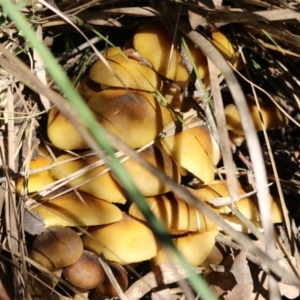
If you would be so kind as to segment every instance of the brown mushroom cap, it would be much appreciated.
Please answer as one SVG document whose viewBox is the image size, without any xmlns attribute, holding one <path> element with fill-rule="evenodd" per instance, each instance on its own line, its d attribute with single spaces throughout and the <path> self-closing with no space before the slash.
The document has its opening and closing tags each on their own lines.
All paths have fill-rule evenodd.
<svg viewBox="0 0 300 300">
<path fill-rule="evenodd" d="M 51 174 L 49 170 L 44 170 L 46 171 L 42 171 L 35 174 L 29 175 L 27 185 L 27 189 L 28 193 L 32 193 L 41 189 L 49 184 L 55 182 L 55 179 Z M 29 165 L 29 169 L 32 170 L 37 169 L 51 165 L 54 161 L 50 158 L 39 155 L 36 159 L 31 160 L 30 164 Z M 16 193 L 21 194 L 23 186 L 24 186 L 24 180 L 25 179 L 21 178 L 17 180 L 16 187 Z"/>
<path fill-rule="evenodd" d="M 90 296 L 90 300 L 97 300 L 118 297 L 118 295 L 114 287 L 107 276 L 106 275 L 104 282 L 96 287 L 94 291 L 92 292 Z M 118 263 L 108 262 L 109 267 L 110 266 L 111 270 L 123 292 L 127 289 L 128 285 L 128 276 L 126 271 L 124 267 Z"/>
<path fill-rule="evenodd" d="M 43 203 L 31 207 L 32 211 L 37 212 L 44 220 L 46 228 L 56 226 L 66 227 L 69 226 L 90 226 L 99 225 L 116 222 L 122 219 L 122 214 L 120 209 L 116 206 L 112 204 L 85 193 L 80 193 L 82 201 L 75 192 L 70 192 L 51 200 L 44 198 L 40 199 Z"/>
<path fill-rule="evenodd" d="M 258 99 L 260 104 L 260 108 L 264 124 L 267 130 L 280 129 L 288 124 L 288 119 L 272 102 L 267 99 Z M 225 107 L 225 113 L 227 124 L 227 129 L 232 131 L 236 134 L 240 135 L 244 135 L 244 130 L 243 130 L 239 114 L 237 108 L 234 104 L 230 104 Z M 262 126 L 261 121 L 257 107 L 254 98 L 248 95 L 247 100 L 248 107 L 256 129 L 258 131 L 262 131 Z"/>
<path fill-rule="evenodd" d="M 133 42 L 134 43 L 134 47 L 145 59 L 151 63 L 155 71 L 169 79 L 176 81 L 180 86 L 185 86 L 189 79 L 189 75 L 185 67 L 181 63 L 182 58 L 179 52 L 172 44 L 172 38 L 164 26 L 160 21 L 155 21 L 151 20 L 150 22 L 146 22 L 143 26 L 141 26 L 135 34 Z"/>
<path fill-rule="evenodd" d="M 122 220 L 112 224 L 92 227 L 88 231 L 89 235 L 83 235 L 82 238 L 85 248 L 97 254 L 103 253 L 106 259 L 112 261 L 122 264 L 128 264 L 136 262 L 139 262 L 150 259 L 156 255 L 158 247 L 154 234 L 144 223 L 137 220 L 124 213 Z"/>
<path fill-rule="evenodd" d="M 60 113 L 56 107 L 53 107 L 49 112 L 48 116 L 47 131 L 48 137 L 55 147 L 65 150 L 80 149 L 84 149 L 88 148 L 86 144 L 81 136 L 77 130 L 73 125 L 64 115 Z"/>
<path fill-rule="evenodd" d="M 79 236 L 72 230 L 68 228 L 54 227 L 48 229 L 44 232 L 37 236 L 34 240 L 30 250 L 30 257 L 35 261 L 44 267 L 52 271 L 56 269 L 62 268 L 74 263 L 79 259 L 83 251 L 83 244 Z"/>
<path fill-rule="evenodd" d="M 108 87 L 131 88 L 129 89 L 141 90 L 150 92 L 154 92 L 156 88 L 159 89 L 161 88 L 161 81 L 158 75 L 152 69 L 147 66 L 141 64 L 135 60 L 127 58 L 124 53 L 118 53 L 114 55 L 107 58 L 107 64 L 112 68 L 113 72 L 100 60 L 96 61 L 91 68 L 89 74 L 90 78 L 94 81 Z"/>
<path fill-rule="evenodd" d="M 203 125 L 194 127 L 164 138 L 157 143 L 160 144 L 167 154 L 171 156 L 174 161 L 197 177 L 205 183 L 211 183 L 214 178 L 214 161 L 216 160 L 214 157 L 214 147 L 211 134 L 207 126 Z"/>
<path fill-rule="evenodd" d="M 78 188 L 79 191 L 82 191 L 101 199 L 105 200 L 109 202 L 120 203 L 126 203 L 126 197 L 118 183 L 114 180 L 108 171 L 100 176 L 86 183 Z M 59 179 L 64 178 L 85 167 L 99 160 L 98 156 L 92 155 L 94 156 L 89 156 L 84 159 L 80 159 L 61 164 L 51 169 L 51 173 L 55 178 Z M 102 165 L 91 170 L 75 179 L 68 182 L 67 186 L 71 187 L 75 187 L 79 185 L 93 177 L 99 174 L 106 169 L 106 165 Z M 64 154 L 57 158 L 58 162 L 62 162 L 74 157 L 68 154 Z"/>
<path fill-rule="evenodd" d="M 213 222 L 202 213 L 186 203 L 186 202 L 175 197 L 174 194 L 169 193 L 169 194 L 146 198 L 147 203 L 150 208 L 157 218 L 161 220 L 169 230 L 171 234 L 180 234 L 188 232 L 203 232 L 211 229 L 212 228 L 216 228 L 216 224 Z M 146 221 L 145 217 L 138 208 L 136 204 L 132 203 L 129 209 L 129 214 L 134 217 L 142 221 Z M 217 213 L 217 210 L 214 211 Z"/>
<path fill-rule="evenodd" d="M 209 255 L 213 248 L 215 244 L 215 238 L 219 232 L 217 228 L 207 231 L 199 233 L 189 233 L 185 235 L 174 238 L 174 242 L 178 249 L 186 260 L 193 266 L 200 266 L 206 259 Z M 151 265 L 159 265 L 169 263 L 178 263 L 177 257 L 172 253 L 161 248 L 158 253 L 151 261 Z"/>
<path fill-rule="evenodd" d="M 133 148 L 138 148 L 143 146 L 157 137 L 160 132 L 165 126 L 173 121 L 174 117 L 171 111 L 165 107 L 161 106 L 155 99 L 152 94 L 139 91 L 118 90 L 110 89 L 109 90 L 105 90 L 93 96 L 88 103 L 89 106 L 95 114 L 99 122 L 109 131 L 114 134 L 124 142 Z"/>
<path fill-rule="evenodd" d="M 170 187 L 166 186 L 164 183 L 151 173 L 135 162 L 131 159 L 127 159 L 123 164 L 128 174 L 133 180 L 135 184 L 140 191 L 144 196 L 152 196 L 165 193 L 170 191 Z M 177 165 L 165 152 L 154 146 L 151 146 L 138 153 L 142 157 L 155 167 L 163 172 L 169 177 L 178 183 L 180 182 L 180 175 L 179 170 Z"/>
<path fill-rule="evenodd" d="M 68 266 L 63 269 L 63 274 L 67 281 L 68 281 L 73 285 L 84 290 L 89 290 L 94 288 L 98 285 L 103 283 L 105 279 L 105 272 L 96 254 L 85 250 L 77 261 L 71 265 Z"/>
</svg>

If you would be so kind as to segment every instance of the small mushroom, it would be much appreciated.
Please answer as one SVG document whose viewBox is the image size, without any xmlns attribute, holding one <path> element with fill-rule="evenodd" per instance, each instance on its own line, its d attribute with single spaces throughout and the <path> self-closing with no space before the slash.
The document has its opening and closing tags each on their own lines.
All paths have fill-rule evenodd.
<svg viewBox="0 0 300 300">
<path fill-rule="evenodd" d="M 184 201 L 175 197 L 175 195 L 169 192 L 168 194 L 151 197 L 146 198 L 146 202 L 156 217 L 162 221 L 171 234 L 181 234 L 189 232 L 204 232 L 213 228 L 216 228 L 216 224 L 209 219 L 201 212 L 193 207 L 189 205 Z M 144 216 L 138 208 L 136 204 L 132 203 L 129 209 L 129 214 L 134 217 L 145 222 L 146 220 Z M 214 211 L 217 213 L 217 210 Z"/>
<path fill-rule="evenodd" d="M 162 84 L 160 79 L 157 73 L 147 66 L 141 64 L 133 59 L 129 59 L 125 54 L 127 53 L 118 53 L 114 55 L 107 58 L 107 63 L 112 70 L 110 70 L 106 64 L 101 60 L 96 61 L 91 68 L 89 73 L 89 77 L 94 81 L 101 84 L 103 88 L 112 87 L 116 87 L 126 89 L 126 88 L 145 91 L 152 92 L 156 89 L 160 89 Z"/>
<path fill-rule="evenodd" d="M 108 260 L 119 263 L 123 265 L 148 260 L 155 256 L 158 249 L 158 245 L 155 237 L 152 231 L 143 222 L 139 221 L 124 213 L 122 220 L 111 224 L 99 226 L 90 227 L 87 234 L 83 235 L 82 238 L 85 248 L 97 254 L 103 253 L 104 257 Z"/>
<path fill-rule="evenodd" d="M 103 200 L 110 202 L 116 203 L 120 203 L 124 204 L 126 201 L 126 197 L 122 189 L 119 185 L 113 178 L 109 172 L 105 172 L 104 174 L 100 175 L 103 171 L 107 168 L 106 165 L 102 165 L 93 169 L 73 180 L 70 180 L 67 184 L 67 186 L 72 187 L 77 187 L 78 185 L 78 190 L 94 196 Z M 51 173 L 55 178 L 60 179 L 64 178 L 100 160 L 96 155 L 92 155 L 85 158 L 81 158 L 77 160 L 66 162 L 51 169 Z M 57 160 L 59 162 L 63 162 L 71 158 L 74 158 L 74 156 L 67 154 L 58 157 Z M 99 175 L 97 178 L 90 180 L 93 177 Z M 82 184 L 87 181 L 88 183 Z"/>
<path fill-rule="evenodd" d="M 157 142 L 157 145 L 163 148 L 166 153 L 171 156 L 176 163 L 194 175 L 204 183 L 211 183 L 214 178 L 215 163 L 217 160 L 215 156 L 215 151 L 211 134 L 206 125 L 199 125 L 189 129 L 188 124 L 181 126 L 188 128 L 171 136 L 166 137 Z"/>
<path fill-rule="evenodd" d="M 91 195 L 72 191 L 64 194 L 51 200 L 47 200 L 54 194 L 58 194 L 65 189 L 60 189 L 55 192 L 39 200 L 39 204 L 32 205 L 31 210 L 38 213 L 44 220 L 46 228 L 57 226 L 65 227 L 74 226 L 91 226 L 112 223 L 122 219 L 122 214 L 120 209 L 116 206 L 103 200 L 101 200 Z"/>
<path fill-rule="evenodd" d="M 63 275 L 69 283 L 70 282 L 73 286 L 81 289 L 83 291 L 90 290 L 94 288 L 98 285 L 103 283 L 105 279 L 105 272 L 96 254 L 92 252 L 85 250 L 77 261 L 63 269 Z"/>
<path fill-rule="evenodd" d="M 288 124 L 288 119 L 272 102 L 267 99 L 263 99 L 259 98 L 260 108 L 261 113 L 263 122 L 265 126 L 266 130 L 274 130 L 282 128 Z M 241 121 L 237 108 L 234 104 L 230 104 L 225 107 L 225 114 L 227 125 L 227 129 L 233 132 L 234 136 L 233 142 L 237 143 L 240 145 L 243 139 L 245 139 L 244 135 L 244 131 L 242 126 Z M 248 107 L 256 130 L 261 132 L 262 128 L 262 122 L 260 117 L 259 112 L 254 99 L 253 96 L 248 96 L 247 101 Z M 239 138 L 237 142 L 236 141 Z"/>
<path fill-rule="evenodd" d="M 187 188 L 190 192 L 194 196 L 201 201 L 205 201 L 212 200 L 216 198 L 220 199 L 225 197 L 229 197 L 228 189 L 225 182 L 218 180 L 211 184 L 204 186 L 199 189 L 195 189 Z M 259 228 L 261 228 L 260 215 L 258 210 L 251 196 L 245 197 L 238 201 L 234 203 L 235 207 L 249 220 L 255 225 Z M 234 215 L 231 209 L 228 205 L 216 206 L 222 218 L 225 220 L 237 230 L 244 232 L 249 232 L 248 228 Z M 269 201 L 271 201 L 271 205 L 272 209 L 271 214 L 273 223 L 279 223 L 283 221 L 282 213 L 280 207 L 278 203 L 273 196 L 270 196 Z M 247 193 L 240 182 L 238 182 L 238 192 L 240 196 L 241 196 Z"/>
<path fill-rule="evenodd" d="M 234 57 L 236 55 L 236 51 L 234 50 L 232 45 L 228 39 L 220 30 L 214 29 L 211 34 L 212 34 L 212 42 L 214 45 L 220 52 L 226 60 L 231 61 Z M 205 56 L 201 50 L 196 46 L 190 42 L 188 42 L 188 45 L 200 78 L 209 83 L 209 74 L 207 60 Z M 233 64 L 235 68 L 239 69 L 242 67 L 242 63 L 240 59 L 236 59 L 238 60 Z M 217 69 L 217 74 L 220 75 L 221 71 Z"/>
<path fill-rule="evenodd" d="M 208 65 L 206 56 L 203 53 L 198 47 L 189 40 L 187 40 L 187 45 L 191 54 L 193 61 L 199 75 L 200 79 L 203 79 L 208 76 Z"/>
<path fill-rule="evenodd" d="M 220 31 L 216 29 L 212 31 L 212 39 L 213 43 L 216 47 L 221 53 L 226 60 L 231 61 L 234 57 L 236 55 L 236 51 L 234 50 L 232 45 L 226 36 Z M 241 60 L 238 59 L 234 64 L 235 67 L 239 69 L 242 65 Z M 218 71 L 220 75 L 220 73 L 222 72 Z"/>
<path fill-rule="evenodd" d="M 128 173 L 128 174 L 133 180 L 135 184 L 140 191 L 144 196 L 152 196 L 165 193 L 170 191 L 170 187 L 166 186 L 164 183 L 151 173 L 130 158 L 123 163 L 123 165 Z M 159 170 L 165 173 L 168 177 L 172 178 L 175 182 L 180 183 L 180 176 L 179 169 L 176 163 L 162 150 L 152 145 L 139 153 L 139 155 Z"/>
<path fill-rule="evenodd" d="M 229 198 L 230 197 L 229 193 L 228 188 L 225 181 L 217 180 L 210 184 L 203 186 L 198 189 L 187 188 L 190 193 L 198 199 L 203 202 L 215 199 Z M 260 220 L 257 208 L 256 208 L 251 197 L 245 197 L 235 203 L 236 206 L 245 217 L 250 220 L 256 222 Z M 216 207 L 222 216 L 227 215 L 232 213 L 232 211 L 228 205 L 224 205 Z M 238 192 L 240 196 L 241 196 L 247 193 L 238 180 Z"/>
<path fill-rule="evenodd" d="M 213 249 L 215 242 L 215 238 L 220 231 L 215 228 L 204 232 L 190 233 L 174 238 L 173 240 L 176 246 L 183 256 L 188 262 L 191 266 L 200 266 L 207 258 Z M 151 265 L 158 265 L 172 263 L 179 263 L 177 258 L 171 251 L 167 251 L 163 248 L 161 248 L 158 253 L 151 261 Z"/>
<path fill-rule="evenodd" d="M 139 91 L 130 91 L 123 89 L 116 90 L 114 89 L 107 89 L 95 95 L 89 100 L 88 105 L 95 114 L 102 126 L 115 135 L 132 148 L 140 148 L 156 138 L 163 128 L 174 120 L 173 114 L 168 108 L 161 106 L 152 94 Z"/>
<path fill-rule="evenodd" d="M 173 46 L 172 37 L 164 26 L 163 22 L 151 20 L 140 27 L 136 33 L 135 33 L 133 41 L 134 47 L 145 59 L 151 63 L 155 71 L 169 79 L 173 80 L 182 87 L 185 88 L 189 79 L 189 75 L 185 67 L 181 64 L 182 58 L 179 51 Z"/>
<path fill-rule="evenodd" d="M 49 270 L 53 271 L 67 266 L 72 264 L 77 261 L 80 257 L 83 251 L 83 244 L 79 236 L 72 230 L 68 228 L 56 227 L 49 228 L 39 235 L 35 237 L 30 250 L 30 256 L 33 260 Z"/>
<path fill-rule="evenodd" d="M 55 178 L 51 175 L 49 170 L 45 170 L 31 175 L 29 175 L 26 188 L 28 193 L 32 193 L 35 192 L 52 183 L 55 182 Z M 34 170 L 37 169 L 51 165 L 53 161 L 50 157 L 46 157 L 41 155 L 39 155 L 34 159 L 30 161 L 29 168 L 30 170 Z M 21 195 L 24 184 L 24 180 L 25 179 L 21 178 L 17 180 L 16 185 L 16 192 Z"/>
<path fill-rule="evenodd" d="M 194 189 L 187 187 L 186 188 L 190 193 L 198 199 L 203 202 L 206 202 L 212 199 L 225 197 L 229 197 L 228 187 L 227 186 L 225 181 L 220 180 L 216 180 L 210 183 L 211 184 L 204 185 L 197 189 Z M 238 191 L 239 194 L 242 195 L 246 193 L 241 184 L 240 181 L 237 181 Z"/>
<path fill-rule="evenodd" d="M 259 211 L 255 205 L 251 200 L 247 199 L 243 199 L 235 203 L 240 212 L 249 220 L 260 230 L 262 229 L 261 221 Z M 231 226 L 240 231 L 246 233 L 250 232 L 247 226 L 241 222 L 239 218 L 235 215 L 230 212 L 230 213 L 222 213 L 222 209 L 226 212 L 228 211 L 228 206 L 226 207 L 220 207 L 220 213 L 223 219 L 228 222 Z M 279 203 L 271 194 L 269 200 L 271 203 L 271 219 L 273 224 L 279 223 L 283 223 L 283 216 L 281 208 Z"/>
</svg>

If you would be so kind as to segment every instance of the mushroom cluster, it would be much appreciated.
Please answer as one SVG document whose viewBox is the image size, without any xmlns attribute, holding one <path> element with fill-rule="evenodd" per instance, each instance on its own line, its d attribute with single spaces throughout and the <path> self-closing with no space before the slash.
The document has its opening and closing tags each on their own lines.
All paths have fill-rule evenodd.
<svg viewBox="0 0 300 300">
<path fill-rule="evenodd" d="M 44 187 L 59 181 L 63 186 L 46 196 L 42 195 L 29 205 L 32 211 L 44 219 L 45 232 L 35 237 L 30 250 L 31 259 L 51 271 L 62 270 L 62 278 L 82 292 L 91 291 L 91 300 L 117 296 L 116 292 L 103 271 L 99 256 L 104 256 L 115 274 L 121 274 L 119 284 L 124 291 L 127 287 L 128 281 L 124 265 L 150 260 L 153 265 L 176 262 L 176 258 L 166 254 L 166 250 L 160 247 L 155 237 L 135 203 L 126 206 L 127 196 L 122 186 L 97 156 L 89 152 L 84 140 L 66 117 L 54 106 L 49 113 L 47 129 L 49 139 L 59 155 L 54 159 L 41 155 L 30 163 L 30 169 L 47 168 L 17 182 L 17 193 L 38 195 Z M 228 197 L 227 188 L 223 183 L 215 182 L 215 168 L 220 159 L 219 148 L 205 122 L 194 113 L 192 118 L 182 121 L 181 94 L 187 88 L 191 75 L 185 65 L 182 54 L 176 47 L 172 49 L 172 38 L 160 22 L 146 22 L 135 34 L 123 49 L 119 48 L 110 49 L 105 53 L 106 61 L 99 60 L 90 68 L 89 73 L 80 83 L 78 89 L 101 125 L 133 149 L 139 149 L 139 155 L 155 167 L 179 184 L 186 175 L 192 176 L 202 183 L 201 189 L 189 189 L 192 194 L 206 205 L 232 223 L 234 217 L 225 207 L 217 209 L 207 202 L 209 198 Z M 176 245 L 191 265 L 196 266 L 203 264 L 212 250 L 219 230 L 214 223 L 199 211 L 174 195 L 170 188 L 134 161 L 120 154 L 119 159 L 154 213 L 163 222 L 173 238 Z M 231 60 L 235 55 L 232 45 L 220 31 L 214 30 L 212 34 L 212 41 L 226 59 Z M 189 42 L 189 48 L 202 79 L 208 78 L 208 68 L 205 56 L 197 47 Z M 259 223 L 258 211 L 249 214 L 241 208 L 242 202 L 249 206 L 249 197 L 237 203 L 237 208 L 252 220 Z M 164 129 L 169 127 L 174 129 L 174 134 L 161 134 Z M 160 96 L 173 100 L 167 105 L 162 103 Z M 241 133 L 235 125 L 228 129 Z M 232 116 L 228 113 L 228 127 Z M 75 154 L 65 150 L 81 151 Z M 74 231 L 79 227 L 81 235 Z M 128 48 L 129 43 L 133 45 L 134 49 Z M 275 203 L 274 210 L 280 211 Z"/>
<path fill-rule="evenodd" d="M 247 103 L 256 131 L 262 131 L 264 127 L 267 130 L 274 130 L 282 128 L 288 124 L 288 119 L 285 114 L 281 111 L 268 99 L 264 99 L 258 98 L 259 108 L 256 104 L 254 96 L 249 95 L 247 98 Z M 240 116 L 238 112 L 237 108 L 234 104 L 230 104 L 225 107 L 225 112 L 226 120 L 230 138 L 235 145 L 240 146 L 245 140 L 244 131 L 242 127 Z"/>
</svg>

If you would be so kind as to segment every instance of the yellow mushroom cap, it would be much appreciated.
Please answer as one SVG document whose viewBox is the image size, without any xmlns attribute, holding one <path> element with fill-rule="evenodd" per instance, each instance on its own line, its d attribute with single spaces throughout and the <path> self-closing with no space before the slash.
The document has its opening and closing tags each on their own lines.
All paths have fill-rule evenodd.
<svg viewBox="0 0 300 300">
<path fill-rule="evenodd" d="M 225 182 L 218 180 L 213 183 L 209 185 L 203 187 L 199 189 L 195 189 L 187 188 L 191 194 L 201 201 L 206 201 L 218 198 L 229 197 L 228 189 Z M 260 216 L 259 211 L 254 202 L 251 196 L 242 198 L 242 199 L 234 203 L 235 207 L 249 220 L 255 225 L 260 228 L 261 228 Z M 234 215 L 231 209 L 228 205 L 225 205 L 216 207 L 223 219 L 226 221 L 237 230 L 244 232 L 249 232 L 248 228 Z M 271 202 L 271 215 L 273 223 L 281 223 L 283 220 L 282 212 L 279 203 L 275 200 L 272 194 L 269 199 Z M 238 192 L 240 196 L 247 193 L 246 192 L 241 183 L 238 180 Z"/>
<path fill-rule="evenodd" d="M 48 229 L 44 232 L 37 236 L 34 240 L 30 250 L 30 256 L 32 259 L 46 268 L 53 271 L 53 270 L 65 267 L 72 264 L 77 261 L 80 257 L 83 251 L 83 244 L 79 236 L 72 230 L 68 228 L 53 227 Z"/>
<path fill-rule="evenodd" d="M 132 178 L 135 184 L 140 191 L 144 196 L 152 196 L 165 193 L 170 191 L 170 187 L 166 186 L 161 180 L 131 159 L 127 159 L 123 164 L 130 177 Z M 179 170 L 177 165 L 165 152 L 154 146 L 151 146 L 138 153 L 140 156 L 146 160 L 155 167 L 165 173 L 169 177 L 178 183 L 180 182 L 180 175 Z"/>
<path fill-rule="evenodd" d="M 187 41 L 188 46 L 192 56 L 200 78 L 203 79 L 205 85 L 210 87 L 210 83 L 209 74 L 207 60 L 205 56 L 201 50 L 197 46 L 193 44 L 189 41 Z M 216 29 L 212 31 L 212 41 L 214 45 L 221 53 L 226 60 L 231 61 L 234 57 L 236 53 L 232 45 L 226 36 L 219 30 Z M 242 67 L 242 63 L 241 59 L 237 59 L 237 60 L 234 64 L 235 68 L 239 69 Z M 220 75 L 221 71 L 217 69 L 217 74 Z"/>
<path fill-rule="evenodd" d="M 213 43 L 219 50 L 226 60 L 230 60 L 234 57 L 235 53 L 235 52 L 232 45 L 228 39 L 221 31 L 217 30 L 213 30 L 212 33 L 212 37 Z"/>
<path fill-rule="evenodd" d="M 134 36 L 134 40 L 133 41 L 134 47 L 145 59 L 151 63 L 155 71 L 169 79 L 176 81 L 179 84 L 185 86 L 187 81 L 189 80 L 189 75 L 185 67 L 181 63 L 182 58 L 179 52 L 172 44 L 172 38 L 164 26 L 160 21 L 155 21 L 146 22 L 146 23 L 138 29 Z"/>
<path fill-rule="evenodd" d="M 177 237 L 173 240 L 178 249 L 191 266 L 200 266 L 204 262 L 211 252 L 215 244 L 215 238 L 219 232 L 217 228 L 207 231 L 199 233 L 189 233 L 185 235 Z M 160 249 L 158 253 L 151 261 L 151 265 L 158 265 L 170 263 L 178 263 L 178 261 L 174 254 L 169 251 L 168 250 L 168 254 L 164 249 Z"/>
<path fill-rule="evenodd" d="M 198 199 L 203 202 L 205 202 L 211 199 L 226 197 L 229 197 L 228 187 L 227 186 L 226 181 L 219 180 L 215 180 L 209 184 L 202 186 L 198 189 L 194 189 L 187 187 L 186 188 L 192 195 Z M 241 183 L 237 180 L 238 191 L 240 195 L 245 194 L 246 192 L 242 187 Z"/>
<path fill-rule="evenodd" d="M 84 184 L 77 188 L 80 191 L 82 191 L 101 199 L 109 202 L 118 203 L 125 203 L 126 199 L 125 195 L 122 189 L 118 183 L 114 180 L 109 172 L 107 172 Z M 55 167 L 51 168 L 51 173 L 55 178 L 60 179 L 64 178 L 83 168 L 96 162 L 100 159 L 94 155 L 93 156 L 89 156 L 83 159 L 83 158 L 64 163 Z M 76 187 L 94 176 L 98 175 L 106 169 L 106 165 L 101 165 L 82 175 L 75 179 L 68 182 L 66 186 L 72 187 Z M 64 154 L 57 158 L 58 163 L 70 159 L 75 157 L 68 154 Z"/>
<path fill-rule="evenodd" d="M 139 91 L 118 90 L 110 89 L 109 90 L 105 90 L 93 96 L 88 103 L 89 106 L 95 114 L 99 122 L 109 131 L 114 134 L 131 147 L 134 148 L 138 148 L 143 146 L 157 137 L 160 132 L 167 124 L 171 123 L 174 119 L 173 113 L 167 108 L 160 105 L 155 99 L 152 94 Z"/>
<path fill-rule="evenodd" d="M 72 226 L 90 226 L 99 225 L 116 222 L 122 219 L 122 214 L 120 209 L 116 206 L 112 204 L 85 193 L 80 193 L 82 201 L 75 192 L 69 192 L 52 200 L 48 200 L 44 198 L 41 199 L 42 203 L 32 206 L 31 210 L 38 213 L 44 220 L 46 228 L 54 226 L 59 226 L 63 227 Z M 58 190 L 59 193 L 62 190 Z"/>
<path fill-rule="evenodd" d="M 84 149 L 88 148 L 86 144 L 81 136 L 77 130 L 69 120 L 62 114 L 59 111 L 55 106 L 49 112 L 48 116 L 47 133 L 50 140 L 53 144 L 57 148 L 65 150 L 80 149 Z"/>
<path fill-rule="evenodd" d="M 187 170 L 205 183 L 211 183 L 214 178 L 214 161 L 217 161 L 214 157 L 214 147 L 211 134 L 207 126 L 202 125 L 185 130 L 174 135 L 166 137 L 159 141 L 158 145 L 161 145 L 167 154 L 171 156 L 176 163 Z"/>
<path fill-rule="evenodd" d="M 288 124 L 288 119 L 272 102 L 267 99 L 260 99 L 259 97 L 260 108 L 264 124 L 267 130 L 280 129 Z M 230 104 L 225 107 L 225 113 L 227 124 L 227 129 L 232 131 L 236 134 L 240 135 L 244 135 L 244 131 L 242 127 L 241 120 L 237 108 L 234 104 Z M 262 131 L 262 126 L 257 106 L 253 97 L 248 95 L 247 100 L 248 107 L 256 129 L 258 131 Z"/>
<path fill-rule="evenodd" d="M 74 286 L 80 288 L 84 290 L 89 290 L 94 288 L 98 285 L 103 283 L 105 279 L 105 272 L 96 254 L 85 250 L 82 254 L 80 258 L 74 263 L 68 266 L 63 269 L 63 274 L 66 279 Z"/>
<path fill-rule="evenodd" d="M 217 180 L 212 183 L 208 185 L 202 187 L 198 189 L 187 188 L 189 192 L 199 200 L 204 202 L 212 199 L 229 197 L 228 188 L 225 181 Z M 250 220 L 255 221 L 259 221 L 259 216 L 258 211 L 251 197 L 246 197 L 234 203 L 236 206 L 245 217 Z M 215 208 L 222 214 L 230 214 L 233 212 L 228 205 L 222 205 Z M 247 193 L 238 180 L 238 192 L 240 196 L 241 196 Z"/>
<path fill-rule="evenodd" d="M 128 264 L 148 260 L 156 255 L 158 248 L 157 242 L 153 233 L 144 223 L 135 219 L 124 213 L 122 220 L 112 224 L 92 227 L 88 230 L 89 234 L 82 236 L 83 243 L 85 248 L 97 254 L 103 253 L 106 259 L 112 261 L 122 264 Z"/>
<path fill-rule="evenodd" d="M 27 189 L 28 193 L 32 193 L 41 189 L 49 184 L 55 182 L 55 179 L 51 174 L 49 170 L 44 170 L 46 171 L 42 171 L 35 174 L 29 175 L 27 185 Z M 37 169 L 51 165 L 54 162 L 51 158 L 39 155 L 38 156 L 37 158 L 30 161 L 29 168 L 31 170 Z M 21 194 L 23 186 L 24 186 L 24 180 L 25 179 L 21 178 L 17 180 L 16 187 L 16 193 Z"/>
<path fill-rule="evenodd" d="M 248 198 L 244 198 L 236 202 L 235 203 L 236 208 L 249 220 L 255 223 L 255 222 L 259 222 L 260 220 L 259 212 L 255 204 L 251 198 L 247 197 Z M 226 205 L 227 206 L 223 206 L 219 207 L 219 210 L 220 214 L 224 215 L 225 214 L 231 214 L 231 212 L 230 208 Z"/>
<path fill-rule="evenodd" d="M 190 52 L 195 65 L 197 69 L 198 74 L 200 78 L 201 79 L 202 79 L 208 76 L 208 65 L 206 56 L 203 53 L 198 47 L 189 40 L 187 38 L 187 41 L 186 41 Z"/>
<path fill-rule="evenodd" d="M 147 66 L 141 64 L 135 60 L 127 58 L 124 53 L 118 53 L 114 55 L 107 58 L 107 64 L 112 68 L 113 72 L 100 60 L 96 61 L 91 68 L 89 74 L 90 78 L 94 81 L 108 87 L 117 87 L 126 89 L 127 88 L 146 91 L 150 92 L 154 92 L 156 88 L 159 89 L 161 88 L 161 81 L 158 75 L 152 69 Z M 121 80 L 120 82 L 119 77 Z"/>
<path fill-rule="evenodd" d="M 216 227 L 216 224 L 213 222 L 202 213 L 186 203 L 186 202 L 175 197 L 173 194 L 169 193 L 169 194 L 145 198 L 148 205 L 157 218 L 161 220 L 169 230 L 171 234 L 180 234 L 188 232 L 203 232 Z M 136 204 L 132 203 L 129 209 L 129 214 L 134 217 L 142 221 L 146 221 L 145 217 L 138 208 Z M 214 211 L 217 213 L 217 210 Z"/>
<path fill-rule="evenodd" d="M 111 57 L 122 52 L 122 49 L 119 47 L 111 47 L 107 49 L 102 53 L 105 58 Z"/>
<path fill-rule="evenodd" d="M 272 194 L 270 198 L 271 202 L 271 211 L 272 221 L 275 225 L 277 223 L 281 223 L 285 220 L 284 219 L 281 207 L 279 202 Z"/>
<path fill-rule="evenodd" d="M 235 145 L 239 147 L 244 143 L 245 139 L 246 139 L 244 135 L 237 134 L 234 132 L 230 130 L 228 130 L 228 133 L 230 141 Z"/>
</svg>

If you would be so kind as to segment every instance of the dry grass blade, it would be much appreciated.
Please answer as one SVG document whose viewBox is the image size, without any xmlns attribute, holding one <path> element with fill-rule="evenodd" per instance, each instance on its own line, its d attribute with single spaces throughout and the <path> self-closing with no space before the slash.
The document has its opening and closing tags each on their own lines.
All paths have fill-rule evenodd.
<svg viewBox="0 0 300 300">
<path fill-rule="evenodd" d="M 225 14 L 221 14 L 211 13 L 209 14 L 207 22 L 210 23 L 224 24 L 229 23 L 236 23 L 251 22 L 268 21 L 291 20 L 299 18 L 300 14 L 299 12 L 288 9 L 280 9 L 276 10 L 263 11 L 245 12 L 242 11 L 238 12 L 228 12 Z"/>
<path fill-rule="evenodd" d="M 39 70 L 36 74 L 43 84 L 47 85 L 46 71 L 43 69 L 41 69 L 41 66 L 43 66 L 43 62 L 38 53 L 34 50 L 33 56 L 35 61 L 35 68 L 39 69 Z M 45 110 L 49 110 L 51 106 L 51 105 L 48 99 L 42 95 L 41 96 L 41 101 L 45 109 Z M 41 26 L 38 26 L 36 33 L 39 40 L 43 40 L 42 31 L 42 30 Z"/>
<path fill-rule="evenodd" d="M 18 278 L 21 278 L 20 270 L 18 268 L 18 264 L 17 259 L 15 255 L 18 251 L 19 232 L 19 223 L 17 215 L 17 210 L 16 197 L 13 191 L 15 187 L 15 182 L 9 177 L 8 170 L 15 170 L 15 137 L 14 133 L 13 104 L 13 96 L 9 87 L 7 93 L 7 111 L 10 112 L 7 116 L 7 131 L 9 139 L 7 147 L 8 152 L 6 155 L 6 148 L 4 145 L 3 140 L 1 140 L 0 147 L 0 156 L 3 168 L 4 168 L 5 184 L 4 199 L 4 203 L 2 203 L 3 213 L 5 217 L 5 225 L 7 229 L 6 243 L 6 247 L 11 251 L 12 255 L 12 259 L 14 263 L 13 274 L 13 288 L 18 290 L 19 286 Z"/>
</svg>

